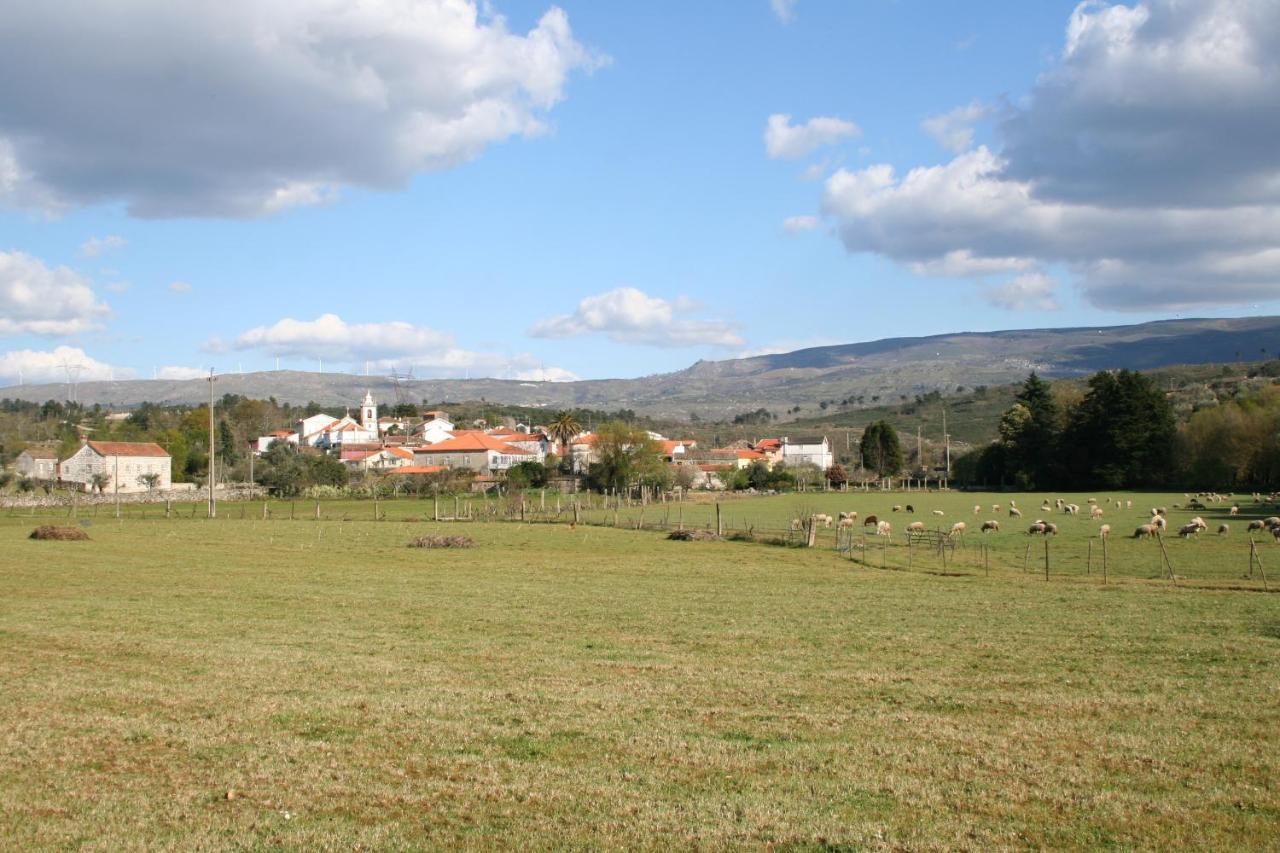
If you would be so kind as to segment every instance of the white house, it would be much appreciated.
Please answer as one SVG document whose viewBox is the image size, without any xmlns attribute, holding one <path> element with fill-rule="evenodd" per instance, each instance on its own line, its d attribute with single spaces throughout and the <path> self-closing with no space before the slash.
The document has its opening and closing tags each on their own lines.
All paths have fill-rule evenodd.
<svg viewBox="0 0 1280 853">
<path fill-rule="evenodd" d="M 436 444 L 452 439 L 455 428 L 455 424 L 440 413 L 435 415 L 420 425 L 414 428 L 413 432 L 414 436 L 421 436 L 422 441 L 427 444 Z"/>
<path fill-rule="evenodd" d="M 468 432 L 436 444 L 414 448 L 414 463 L 419 466 L 445 466 L 449 468 L 464 468 L 479 472 L 489 472 L 505 470 L 520 462 L 535 460 L 535 455 L 480 432 Z"/>
<path fill-rule="evenodd" d="M 302 446 L 320 446 L 324 439 L 326 431 L 340 420 L 327 414 L 318 414 L 298 420 L 296 427 L 297 443 Z"/>
<path fill-rule="evenodd" d="M 108 441 L 88 441 L 71 457 L 60 463 L 60 475 L 64 482 L 79 483 L 86 492 L 92 490 L 94 474 L 104 474 L 109 478 L 103 489 L 104 494 L 142 492 L 153 489 L 166 490 L 171 487 L 171 456 L 162 447 L 153 443 L 116 442 Z M 154 474 L 154 485 L 149 484 L 148 479 Z"/>
<path fill-rule="evenodd" d="M 348 469 L 354 471 L 380 471 L 396 469 L 414 465 L 414 455 L 411 449 L 400 446 L 388 446 L 378 449 L 342 451 L 341 460 Z"/>
<path fill-rule="evenodd" d="M 818 443 L 792 443 L 789 438 L 783 438 L 781 446 L 782 454 L 782 460 L 787 467 L 792 467 L 803 464 L 812 464 L 824 471 L 832 466 L 834 459 L 828 439 L 824 435 Z"/>
<path fill-rule="evenodd" d="M 15 468 L 18 473 L 26 477 L 39 480 L 53 481 L 57 479 L 58 469 L 57 455 L 54 450 L 40 447 L 29 447 L 20 453 L 15 461 Z"/>
<path fill-rule="evenodd" d="M 281 440 L 297 445 L 299 441 L 299 436 L 296 431 L 288 430 L 281 430 L 272 432 L 267 435 L 259 437 L 253 441 L 253 451 L 258 454 L 265 453 L 276 441 Z"/>
</svg>

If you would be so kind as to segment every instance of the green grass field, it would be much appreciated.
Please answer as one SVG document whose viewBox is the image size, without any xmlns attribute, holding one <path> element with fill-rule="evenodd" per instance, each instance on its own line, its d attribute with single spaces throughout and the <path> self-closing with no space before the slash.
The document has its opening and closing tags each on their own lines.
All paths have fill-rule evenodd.
<svg viewBox="0 0 1280 853">
<path fill-rule="evenodd" d="M 849 845 L 879 847 L 1272 847 L 1280 826 L 1280 599 L 1246 578 L 1245 514 L 1228 537 L 1166 542 L 1179 576 L 1213 589 L 1159 579 L 1153 543 L 1111 541 L 1111 584 L 1069 569 L 1068 554 L 1096 533 L 1097 522 L 1063 519 L 1051 580 L 1020 569 L 1027 536 L 1009 529 L 993 537 L 989 576 L 966 548 L 945 577 L 921 557 L 911 571 L 870 568 L 833 551 L 733 542 L 668 542 L 659 533 L 588 525 L 411 523 L 431 501 L 383 503 L 388 521 L 373 523 L 369 503 L 323 504 L 321 522 L 277 504 L 265 523 L 257 507 L 222 506 L 219 520 L 181 518 L 83 513 L 92 542 L 30 542 L 30 528 L 66 513 L 0 515 L 0 834 L 7 848 L 561 846 Z M 972 504 L 1007 503 L 1008 496 L 810 494 L 724 502 L 729 527 L 784 525 L 797 507 L 883 513 L 892 503 L 915 503 L 918 519 L 973 522 Z M 409 550 L 407 540 L 424 532 L 469 533 L 477 542 L 471 550 Z M 1176 496 L 1133 496 L 1134 510 L 1105 517 L 1120 535 Z M 686 523 L 706 523 L 711 507 L 688 502 Z M 1280 546 L 1259 540 L 1263 558 L 1280 573 Z M 905 568 L 905 547 L 895 534 L 890 564 Z M 1040 496 L 1015 496 L 1031 521 Z"/>
</svg>

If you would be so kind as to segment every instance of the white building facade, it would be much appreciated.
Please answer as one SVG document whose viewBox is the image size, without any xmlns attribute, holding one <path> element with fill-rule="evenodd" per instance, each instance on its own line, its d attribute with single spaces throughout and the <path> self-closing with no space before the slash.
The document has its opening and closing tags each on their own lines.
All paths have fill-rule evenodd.
<svg viewBox="0 0 1280 853">
<path fill-rule="evenodd" d="M 171 456 L 155 443 L 107 442 L 88 441 L 77 452 L 59 465 L 62 482 L 79 483 L 84 491 L 92 491 L 94 475 L 104 475 L 108 478 L 102 490 L 105 494 L 146 492 L 153 490 L 167 490 L 171 488 Z"/>
</svg>

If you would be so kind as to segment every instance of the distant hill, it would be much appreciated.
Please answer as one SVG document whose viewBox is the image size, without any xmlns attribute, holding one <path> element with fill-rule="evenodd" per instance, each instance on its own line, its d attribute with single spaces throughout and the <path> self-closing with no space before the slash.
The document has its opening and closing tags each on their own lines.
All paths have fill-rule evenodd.
<svg viewBox="0 0 1280 853">
<path fill-rule="evenodd" d="M 1280 353 L 1280 317 L 1169 320 L 1127 326 L 1018 330 L 887 339 L 721 361 L 700 361 L 681 371 L 630 379 L 588 380 L 565 383 L 531 382 L 492 379 L 416 380 L 396 385 L 387 377 L 281 371 L 220 375 L 215 391 L 301 404 L 312 401 L 328 406 L 357 404 L 368 388 L 383 403 L 396 403 L 398 394 L 410 402 L 476 400 L 548 408 L 576 406 L 608 410 L 624 408 L 657 417 L 718 419 L 762 407 L 781 416 L 798 405 L 809 416 L 824 400 L 868 407 L 909 396 L 1018 381 L 1033 369 L 1048 377 L 1073 377 L 1108 368 L 1152 369 L 1171 365 L 1256 360 Z M 177 381 L 149 380 L 80 383 L 76 392 L 81 402 L 122 409 L 147 401 L 163 404 L 197 404 L 209 396 L 205 379 Z M 0 396 L 40 401 L 67 398 L 65 383 L 0 388 Z"/>
</svg>

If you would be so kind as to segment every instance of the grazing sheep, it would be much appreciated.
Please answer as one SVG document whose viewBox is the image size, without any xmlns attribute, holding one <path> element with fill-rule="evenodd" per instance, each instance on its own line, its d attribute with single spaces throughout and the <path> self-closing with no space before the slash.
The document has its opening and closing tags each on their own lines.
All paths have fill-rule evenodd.
<svg viewBox="0 0 1280 853">
<path fill-rule="evenodd" d="M 1266 526 L 1263 520 L 1255 520 L 1250 522 L 1247 527 L 1247 532 L 1252 532 L 1264 529 Z"/>
<path fill-rule="evenodd" d="M 913 514 L 915 511 L 914 506 L 908 503 L 905 507 L 905 511 L 910 514 Z"/>
<path fill-rule="evenodd" d="M 1271 527 L 1270 531 L 1272 534 L 1274 539 L 1280 542 L 1280 526 Z"/>
<path fill-rule="evenodd" d="M 1044 526 L 1045 528 L 1043 532 L 1045 536 L 1058 534 L 1058 527 L 1055 523 L 1046 522 Z"/>
<path fill-rule="evenodd" d="M 1022 513 L 1018 508 L 1014 506 L 1010 506 L 1008 512 L 1010 518 L 1022 518 Z"/>
<path fill-rule="evenodd" d="M 1217 529 L 1217 535 L 1225 535 L 1229 534 L 1230 530 L 1229 524 L 1225 523 L 1221 523 Z"/>
<path fill-rule="evenodd" d="M 978 516 L 981 512 L 981 506 L 976 504 L 975 504 L 973 508 L 973 514 Z"/>
<path fill-rule="evenodd" d="M 902 506 L 900 505 L 893 505 L 891 509 L 892 512 L 898 512 L 902 511 Z"/>
<path fill-rule="evenodd" d="M 1125 508 L 1130 509 L 1131 509 L 1133 504 L 1131 500 L 1126 500 L 1125 503 Z"/>
<path fill-rule="evenodd" d="M 1012 507 L 1016 506 L 1016 500 L 1014 499 L 1010 499 L 1008 504 Z"/>
<path fill-rule="evenodd" d="M 1132 538 L 1136 539 L 1147 538 L 1152 538 L 1156 536 L 1157 529 L 1156 525 L 1148 523 L 1138 526 L 1135 530 Z"/>
<path fill-rule="evenodd" d="M 841 521 L 848 520 L 855 520 L 858 518 L 858 514 L 855 510 L 851 512 L 839 512 L 839 518 Z"/>
<path fill-rule="evenodd" d="M 1002 510 L 1000 504 L 996 503 L 997 504 L 992 504 L 991 509 L 992 513 L 998 513 Z"/>
<path fill-rule="evenodd" d="M 877 516 L 873 514 L 866 517 L 862 522 L 864 526 L 875 526 L 879 520 Z"/>
<path fill-rule="evenodd" d="M 1269 528 L 1273 527 L 1280 524 L 1280 517 L 1273 516 L 1267 518 L 1263 520 L 1264 525 Z"/>
<path fill-rule="evenodd" d="M 1029 526 L 1028 531 L 1028 535 L 1043 534 L 1046 529 L 1046 524 L 1042 521 L 1037 521 Z"/>
<path fill-rule="evenodd" d="M 1102 517 L 1104 512 L 1101 507 L 1096 505 L 1091 508 L 1091 518 L 1096 520 Z"/>
<path fill-rule="evenodd" d="M 1069 514 L 1077 515 L 1079 511 L 1079 505 L 1075 504 L 1065 504 L 1063 507 L 1063 511 Z"/>
<path fill-rule="evenodd" d="M 959 535 L 963 536 L 966 530 L 966 522 L 960 521 L 953 524 L 949 533 L 949 535 Z"/>
<path fill-rule="evenodd" d="M 1000 524 L 998 520 L 987 520 L 981 525 L 981 533 L 994 532 L 999 532 L 1000 528 Z"/>
<path fill-rule="evenodd" d="M 833 520 L 831 516 L 824 514 L 817 514 L 813 517 L 815 522 L 816 523 L 821 525 L 824 527 L 830 527 Z"/>
<path fill-rule="evenodd" d="M 1048 512 L 1052 509 L 1050 505 L 1047 500 L 1041 504 L 1040 509 L 1043 512 Z"/>
<path fill-rule="evenodd" d="M 1058 509 L 1062 509 L 1065 503 L 1063 499 L 1057 498 L 1055 501 L 1055 505 Z"/>
<path fill-rule="evenodd" d="M 1102 524 L 1099 529 L 1099 537 L 1103 539 L 1108 539 L 1111 531 L 1111 525 L 1107 524 Z"/>
<path fill-rule="evenodd" d="M 793 531 L 799 531 L 803 529 L 804 525 L 803 521 L 798 518 L 793 518 L 790 523 L 790 529 Z"/>
<path fill-rule="evenodd" d="M 1240 508 L 1238 504 L 1232 506 L 1229 511 L 1229 516 L 1236 516 L 1239 514 Z"/>
<path fill-rule="evenodd" d="M 905 529 L 908 534 L 923 533 L 925 529 L 924 522 L 916 521 L 908 524 Z"/>
<path fill-rule="evenodd" d="M 1183 538 L 1188 538 L 1199 533 L 1201 529 L 1199 525 L 1194 523 L 1188 523 L 1179 528 L 1178 535 Z"/>
<path fill-rule="evenodd" d="M 944 515 L 944 511 L 940 510 L 933 510 L 932 513 L 934 516 L 938 516 L 940 517 Z"/>
<path fill-rule="evenodd" d="M 877 522 L 876 535 L 881 536 L 887 537 L 891 536 L 891 524 L 887 521 L 881 521 Z"/>
<path fill-rule="evenodd" d="M 848 518 L 841 518 L 838 523 L 838 529 L 844 530 L 853 528 L 854 524 L 854 519 Z"/>
<path fill-rule="evenodd" d="M 1167 523 L 1165 518 L 1160 515 L 1154 515 L 1149 523 L 1155 527 L 1162 531 L 1166 528 Z"/>
</svg>

